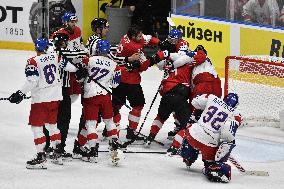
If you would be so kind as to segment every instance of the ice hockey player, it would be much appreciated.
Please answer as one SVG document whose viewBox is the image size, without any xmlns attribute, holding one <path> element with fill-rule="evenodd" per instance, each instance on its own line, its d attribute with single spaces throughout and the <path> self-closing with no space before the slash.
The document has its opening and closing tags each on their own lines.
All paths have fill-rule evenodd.
<svg viewBox="0 0 284 189">
<path fill-rule="evenodd" d="M 62 164 L 62 160 L 61 156 L 63 152 L 63 148 L 61 145 L 61 135 L 59 130 L 57 127 L 57 114 L 60 100 L 62 100 L 62 88 L 59 70 L 59 65 L 63 67 L 67 66 L 67 62 L 62 61 L 59 64 L 59 59 L 56 53 L 47 52 L 49 41 L 45 38 L 38 38 L 35 42 L 35 48 L 37 56 L 28 59 L 25 71 L 26 77 L 26 81 L 22 88 L 9 97 L 9 102 L 18 104 L 22 101 L 26 93 L 31 92 L 31 108 L 29 118 L 29 124 L 31 127 L 34 137 L 34 142 L 37 150 L 37 154 L 36 158 L 26 162 L 26 167 L 29 169 L 45 169 L 47 168 L 45 164 L 46 160 L 46 155 L 44 150 L 46 139 L 43 132 L 44 125 L 49 132 L 52 148 L 53 146 L 54 152 L 53 161 L 58 164 Z"/>
<path fill-rule="evenodd" d="M 108 91 L 110 90 L 110 84 L 113 88 L 117 87 L 120 81 L 121 72 L 119 66 L 113 61 L 107 57 L 110 50 L 110 43 L 106 40 L 100 40 L 97 44 L 97 50 L 98 56 L 94 56 L 82 59 L 84 64 L 85 64 L 89 74 L 87 78 L 82 78 L 84 83 L 84 93 L 83 103 L 84 117 L 86 121 L 85 126 L 87 133 L 88 146 L 84 146 L 84 152 L 82 155 L 82 161 L 97 162 L 99 144 L 98 143 L 98 137 L 96 128 L 99 110 L 107 129 L 107 135 L 109 142 L 112 160 L 113 164 L 117 164 L 119 159 L 117 149 L 118 151 L 118 134 L 116 126 L 113 121 L 113 116 L 111 96 Z"/>
<path fill-rule="evenodd" d="M 161 51 L 167 50 L 170 53 L 176 53 L 185 52 L 181 54 L 183 54 L 188 51 L 189 51 L 189 46 L 188 42 L 182 39 L 182 33 L 179 29 L 175 28 L 171 29 L 168 35 L 167 39 L 164 39 L 166 40 L 160 42 L 159 46 Z M 180 128 L 180 124 L 177 119 L 175 114 L 173 111 L 174 123 L 176 126 L 174 130 L 169 132 L 168 135 L 168 139 L 172 139 L 176 133 L 177 133 Z M 165 59 L 164 61 L 166 61 Z"/>
<path fill-rule="evenodd" d="M 176 117 L 180 128 L 185 128 L 191 114 L 190 106 L 187 100 L 190 94 L 191 74 L 193 66 L 189 63 L 184 65 L 177 68 L 169 61 L 164 61 L 160 61 L 157 65 L 160 70 L 165 70 L 166 75 L 165 76 L 161 83 L 159 92 L 162 97 L 160 103 L 158 110 L 158 115 L 154 120 L 151 127 L 150 133 L 145 142 L 145 146 L 149 146 L 154 139 L 166 120 L 168 119 L 171 113 L 175 112 Z M 192 58 L 191 58 L 190 62 L 196 62 L 196 60 L 204 61 L 206 57 L 203 53 L 199 54 L 199 52 Z M 155 55 L 161 60 L 168 56 L 168 51 L 160 51 Z"/>
<path fill-rule="evenodd" d="M 71 116 L 71 105 L 78 97 L 81 92 L 81 88 L 80 84 L 76 80 L 75 73 L 73 72 L 63 71 L 61 75 L 62 81 L 62 85 L 63 100 L 60 102 L 58 114 L 58 127 L 62 135 L 62 143 L 64 149 L 66 144 Z M 82 63 L 82 57 L 77 57 L 76 51 L 80 52 L 86 50 L 82 43 L 81 30 L 76 24 L 78 20 L 77 16 L 73 13 L 69 12 L 65 12 L 62 18 L 63 27 L 58 30 L 51 35 L 51 39 L 54 39 L 54 36 L 58 34 L 64 34 L 68 35 L 68 41 L 66 49 L 60 49 L 60 53 L 71 62 L 78 67 L 81 67 Z M 72 155 L 64 150 L 64 155 L 62 156 L 66 159 L 71 159 Z M 78 71 L 77 74 L 81 74 Z"/>
<path fill-rule="evenodd" d="M 143 91 L 141 85 L 141 78 L 140 73 L 147 70 L 150 64 L 150 61 L 146 61 L 143 51 L 145 45 L 153 46 L 157 46 L 160 40 L 150 35 L 144 35 L 140 27 L 133 24 L 128 30 L 127 34 L 123 36 L 117 49 L 117 55 L 124 57 L 129 57 L 138 52 L 140 59 L 140 61 L 127 62 L 126 69 L 122 69 L 121 82 L 119 86 L 113 90 L 113 95 L 118 98 L 113 98 L 114 121 L 118 126 L 121 118 L 120 111 L 122 106 L 126 101 L 126 97 L 129 102 L 132 109 L 129 113 L 128 118 L 129 124 L 127 128 L 127 132 L 126 137 L 129 140 L 138 139 L 143 140 L 143 138 L 136 136 L 135 132 L 138 126 L 140 120 L 141 112 L 144 106 L 145 102 Z"/>
<path fill-rule="evenodd" d="M 213 94 L 217 96 L 217 97 L 221 97 L 222 94 L 221 81 L 216 70 L 215 70 L 214 66 L 212 62 L 207 55 L 207 51 L 205 49 L 202 45 L 198 45 L 195 49 L 194 51 L 189 51 L 185 53 L 171 53 L 169 58 L 173 61 L 173 65 L 176 67 L 182 66 L 186 63 L 188 63 L 192 64 L 191 60 L 192 60 L 193 55 L 194 57 L 199 50 L 200 54 L 202 51 L 206 56 L 206 57 L 205 61 L 195 61 L 194 64 L 195 65 L 192 71 L 192 84 L 191 95 L 189 98 L 190 103 L 192 99 L 198 95 L 207 94 Z M 197 117 L 194 119 L 198 119 L 198 118 L 202 112 L 201 110 L 197 110 L 192 107 L 193 111 L 193 117 Z M 173 137 L 179 131 L 178 127 L 177 126 L 171 134 Z"/>
<path fill-rule="evenodd" d="M 171 29 L 168 35 L 167 39 L 164 40 L 159 43 L 159 47 L 161 51 L 167 50 L 170 53 L 176 53 L 180 51 L 187 51 L 189 50 L 189 46 L 188 42 L 182 39 L 182 33 L 179 29 L 175 28 Z"/>
<path fill-rule="evenodd" d="M 185 130 L 179 131 L 178 135 L 181 136 L 183 131 L 184 140 L 182 145 L 180 154 L 183 158 L 184 162 L 188 168 L 197 160 L 199 151 L 202 155 L 202 159 L 204 163 L 203 173 L 211 182 L 229 182 L 231 178 L 231 166 L 225 163 L 235 145 L 235 137 L 236 131 L 241 122 L 241 116 L 236 109 L 240 99 L 236 93 L 230 93 L 222 99 L 214 95 L 205 94 L 195 97 L 192 101 L 192 105 L 197 109 L 203 110 L 200 119 Z"/>
</svg>

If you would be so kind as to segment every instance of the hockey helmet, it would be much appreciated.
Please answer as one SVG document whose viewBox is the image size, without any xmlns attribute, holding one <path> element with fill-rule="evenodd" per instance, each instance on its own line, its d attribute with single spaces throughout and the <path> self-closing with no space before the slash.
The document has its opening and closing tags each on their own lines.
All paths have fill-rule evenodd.
<svg viewBox="0 0 284 189">
<path fill-rule="evenodd" d="M 63 25 L 64 24 L 70 21 L 77 21 L 78 19 L 76 15 L 74 14 L 76 13 L 69 12 L 65 12 L 63 16 L 61 17 L 62 21 Z"/>
<path fill-rule="evenodd" d="M 99 54 L 106 54 L 110 52 L 110 44 L 108 40 L 99 40 L 97 44 L 97 49 Z"/>
<path fill-rule="evenodd" d="M 35 47 L 37 51 L 42 52 L 43 52 L 48 48 L 49 42 L 47 38 L 37 38 L 35 41 Z"/>
<path fill-rule="evenodd" d="M 92 20 L 91 24 L 91 28 L 93 32 L 96 32 L 97 28 L 100 28 L 109 27 L 109 24 L 107 20 L 103 18 L 94 18 L 96 19 Z"/>
<path fill-rule="evenodd" d="M 169 38 L 174 39 L 181 39 L 182 38 L 182 34 L 180 30 L 175 28 L 171 30 L 170 31 L 168 35 Z"/>
<path fill-rule="evenodd" d="M 238 105 L 239 101 L 239 98 L 237 94 L 235 93 L 230 93 L 224 97 L 224 102 L 231 107 L 234 108 Z"/>
<path fill-rule="evenodd" d="M 69 39 L 69 36 L 67 34 L 63 33 L 57 33 L 55 34 L 54 34 L 53 38 L 53 42 L 55 46 L 55 47 L 60 48 L 60 47 L 63 43 L 64 41 L 66 44 L 66 46 Z"/>
</svg>

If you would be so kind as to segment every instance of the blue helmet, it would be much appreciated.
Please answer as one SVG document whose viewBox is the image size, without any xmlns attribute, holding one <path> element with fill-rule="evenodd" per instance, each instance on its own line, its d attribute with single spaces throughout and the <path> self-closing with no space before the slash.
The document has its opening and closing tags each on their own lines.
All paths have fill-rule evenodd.
<svg viewBox="0 0 284 189">
<path fill-rule="evenodd" d="M 168 36 L 171 38 L 180 39 L 182 38 L 182 34 L 180 30 L 175 28 L 171 30 L 170 31 Z"/>
<path fill-rule="evenodd" d="M 76 17 L 75 13 L 69 12 L 65 12 L 63 16 L 61 17 L 63 25 L 64 24 L 67 22 L 75 20 L 76 22 L 77 19 L 77 15 Z"/>
<path fill-rule="evenodd" d="M 224 102 L 231 107 L 234 108 L 238 105 L 239 101 L 239 98 L 237 94 L 235 93 L 230 93 L 224 97 Z"/>
<path fill-rule="evenodd" d="M 98 53 L 102 54 L 106 54 L 110 52 L 110 44 L 108 40 L 99 40 L 97 44 L 97 47 Z"/>
<path fill-rule="evenodd" d="M 48 48 L 49 42 L 47 38 L 40 38 L 36 39 L 35 43 L 35 47 L 37 51 L 42 52 L 43 52 Z"/>
</svg>

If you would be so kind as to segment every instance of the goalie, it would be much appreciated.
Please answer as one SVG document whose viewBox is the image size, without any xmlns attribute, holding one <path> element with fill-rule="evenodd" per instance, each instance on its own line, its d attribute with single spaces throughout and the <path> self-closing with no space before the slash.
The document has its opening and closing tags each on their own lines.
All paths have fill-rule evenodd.
<svg viewBox="0 0 284 189">
<path fill-rule="evenodd" d="M 241 121 L 241 116 L 236 110 L 239 101 L 238 99 L 238 95 L 234 93 L 230 93 L 222 99 L 212 94 L 209 95 L 205 94 L 195 97 L 192 101 L 192 105 L 197 109 L 203 110 L 200 119 L 195 123 L 189 126 L 187 129 L 179 131 L 176 137 L 183 137 L 183 143 L 181 147 L 181 155 L 185 164 L 189 167 L 198 159 L 199 150 L 202 155 L 202 159 L 204 163 L 203 173 L 211 182 L 229 182 L 231 178 L 231 166 L 225 163 L 235 145 L 235 133 Z M 173 144 L 170 151 L 177 150 L 177 144 Z"/>
</svg>

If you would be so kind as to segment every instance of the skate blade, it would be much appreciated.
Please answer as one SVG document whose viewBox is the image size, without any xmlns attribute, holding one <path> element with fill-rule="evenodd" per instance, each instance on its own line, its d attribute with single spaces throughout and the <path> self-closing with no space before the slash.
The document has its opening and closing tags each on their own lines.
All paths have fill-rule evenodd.
<svg viewBox="0 0 284 189">
<path fill-rule="evenodd" d="M 63 162 L 62 158 L 57 158 L 59 159 L 55 159 L 51 160 L 52 163 L 58 165 L 63 165 Z"/>
<path fill-rule="evenodd" d="M 26 168 L 29 169 L 47 169 L 47 167 L 45 163 L 40 163 L 42 164 L 32 165 L 28 165 L 27 163 Z"/>
<path fill-rule="evenodd" d="M 89 157 L 89 162 L 92 163 L 98 163 L 98 159 L 95 157 L 91 157 L 90 159 Z"/>
<path fill-rule="evenodd" d="M 82 159 L 82 155 L 80 154 L 73 153 L 72 156 L 73 159 Z"/>
</svg>

